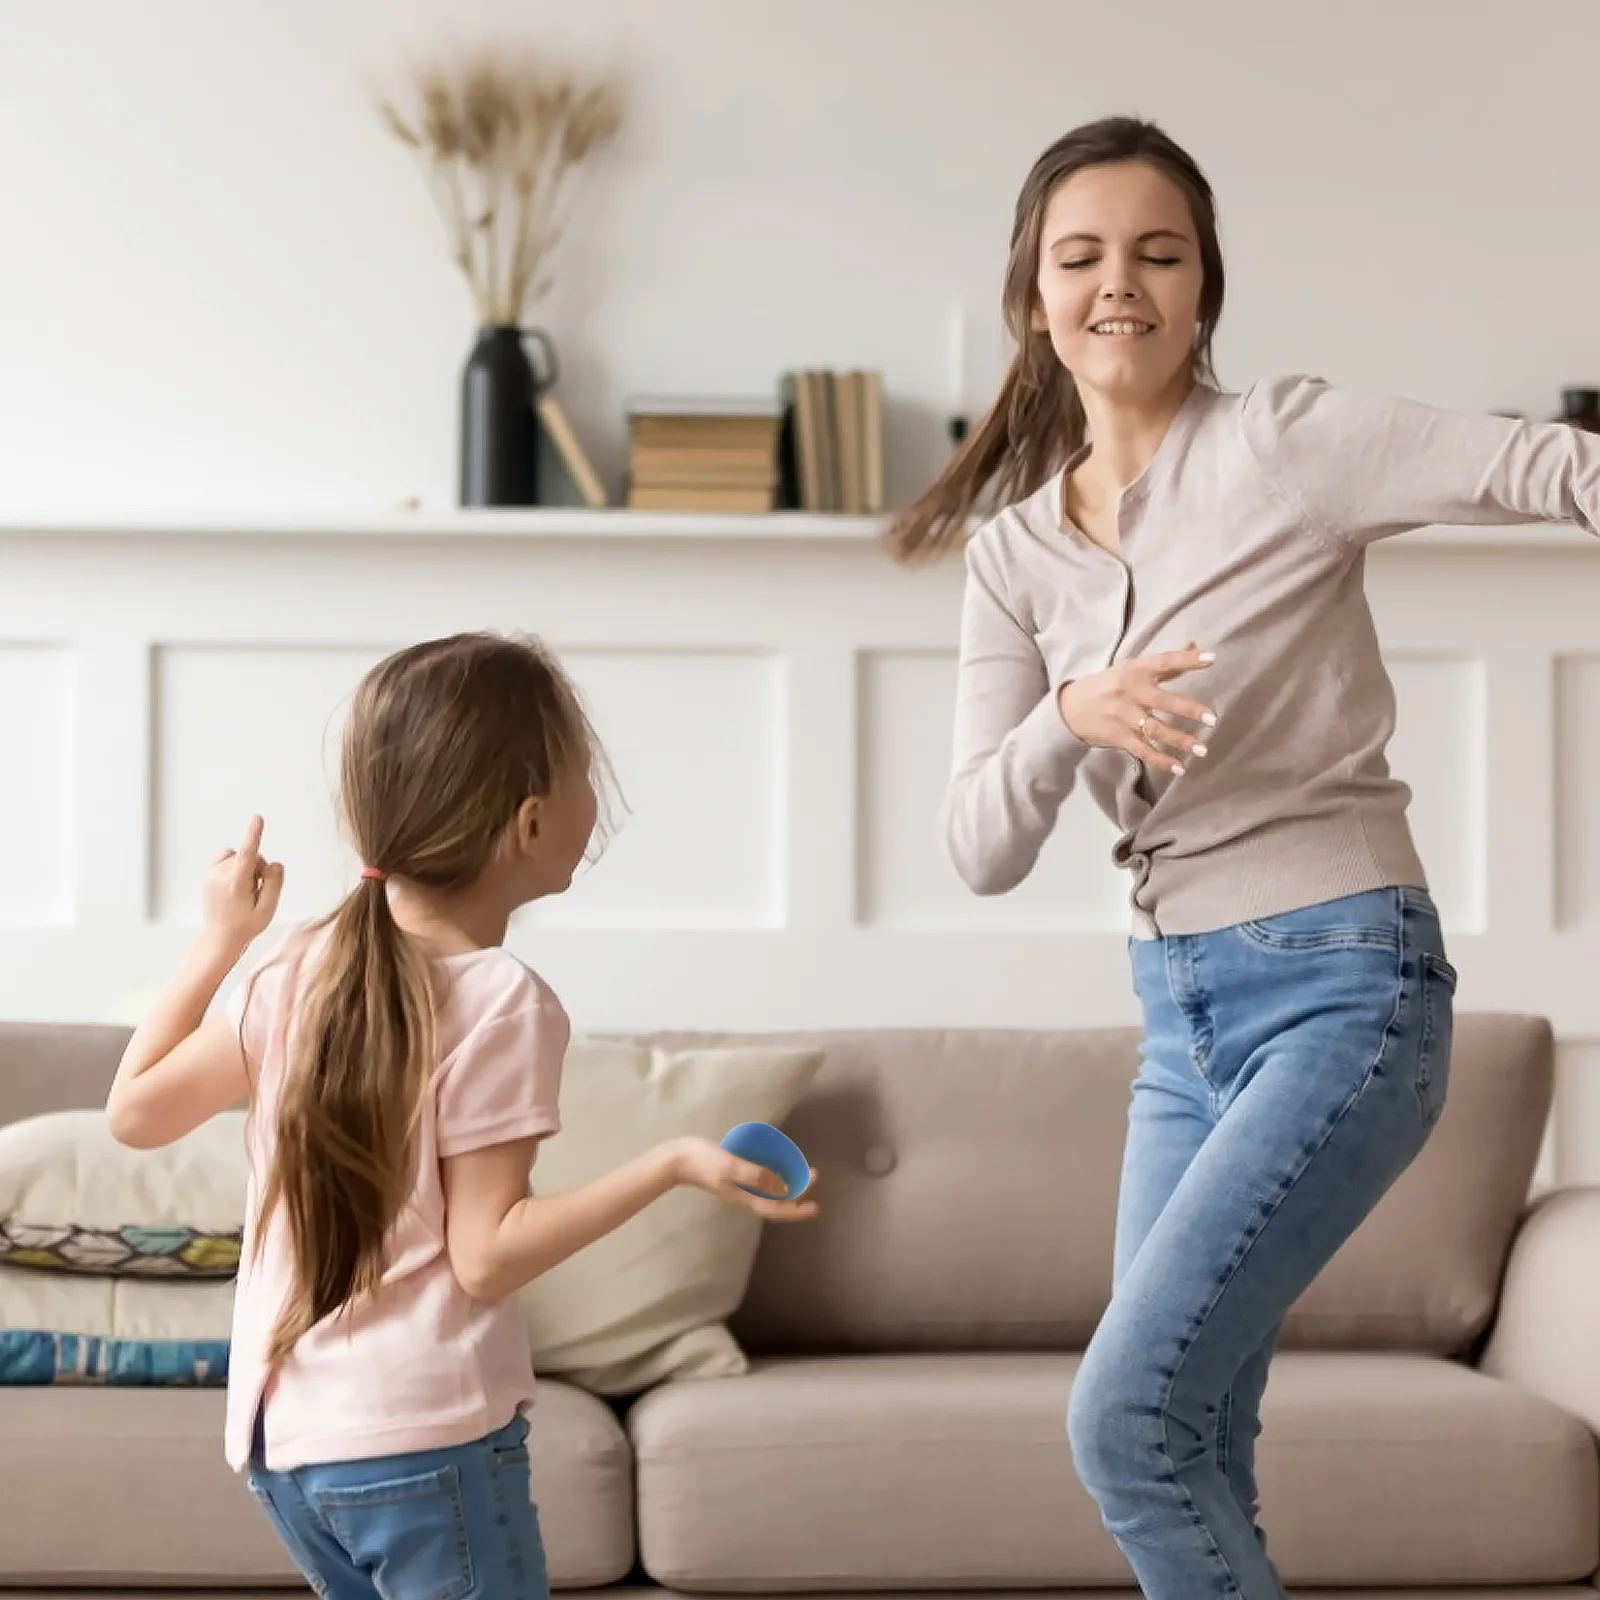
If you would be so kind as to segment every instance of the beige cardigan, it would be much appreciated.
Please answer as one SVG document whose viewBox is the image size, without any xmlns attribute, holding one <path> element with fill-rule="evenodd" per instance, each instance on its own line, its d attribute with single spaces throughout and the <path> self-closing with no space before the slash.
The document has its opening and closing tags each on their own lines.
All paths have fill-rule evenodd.
<svg viewBox="0 0 1600 1600">
<path fill-rule="evenodd" d="M 1363 589 L 1364 547 L 1374 539 L 1429 524 L 1576 522 L 1600 533 L 1600 438 L 1564 426 L 1454 413 L 1296 377 L 1262 383 L 1241 395 L 1198 386 L 1185 401 L 1150 465 L 1119 499 L 1120 559 L 1085 539 L 1062 514 L 1062 474 L 980 527 L 968 544 L 952 771 L 943 813 L 949 852 L 962 877 L 978 894 L 1004 893 L 1028 875 L 1077 777 L 1123 832 L 1114 857 L 1131 870 L 1135 934 L 1197 933 L 1385 885 L 1427 886 L 1405 816 L 1411 790 L 1386 768 L 1396 706 Z M 1060 685 L 1126 658 L 1182 648 L 1192 640 L 1217 654 L 1215 665 L 1169 686 L 1214 706 L 1220 723 L 1205 736 L 1209 753 L 1176 778 L 1146 767 L 1124 752 L 1084 746 L 1062 723 L 1055 697 Z"/>
</svg>

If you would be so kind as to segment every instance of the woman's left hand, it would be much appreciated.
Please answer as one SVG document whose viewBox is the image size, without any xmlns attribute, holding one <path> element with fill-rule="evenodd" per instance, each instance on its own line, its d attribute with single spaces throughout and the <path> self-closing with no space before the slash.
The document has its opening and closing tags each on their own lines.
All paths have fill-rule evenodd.
<svg viewBox="0 0 1600 1600">
<path fill-rule="evenodd" d="M 284 881 L 283 864 L 265 860 L 260 851 L 264 825 L 261 816 L 253 816 L 239 848 L 222 851 L 213 862 L 205 878 L 202 891 L 203 919 L 208 932 L 239 953 L 271 924 L 276 914 Z"/>
</svg>

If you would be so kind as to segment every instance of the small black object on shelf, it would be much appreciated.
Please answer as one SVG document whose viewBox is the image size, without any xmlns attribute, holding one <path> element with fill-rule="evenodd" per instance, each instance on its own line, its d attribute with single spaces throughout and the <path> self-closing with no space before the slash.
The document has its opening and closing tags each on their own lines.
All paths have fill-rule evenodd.
<svg viewBox="0 0 1600 1600">
<path fill-rule="evenodd" d="M 1600 433 L 1600 388 L 1584 387 L 1569 387 L 1562 390 L 1562 412 L 1555 420 L 1586 431 Z"/>
<path fill-rule="evenodd" d="M 774 509 L 781 511 L 799 511 L 803 506 L 799 452 L 799 439 L 795 403 L 789 398 L 783 405 L 777 444 L 777 479 L 774 498 Z"/>
<path fill-rule="evenodd" d="M 539 458 L 541 429 L 535 405 L 541 393 L 553 386 L 559 371 L 554 346 L 542 330 L 497 325 L 480 328 L 461 377 L 459 496 L 463 507 L 533 506 L 539 504 Z"/>
</svg>

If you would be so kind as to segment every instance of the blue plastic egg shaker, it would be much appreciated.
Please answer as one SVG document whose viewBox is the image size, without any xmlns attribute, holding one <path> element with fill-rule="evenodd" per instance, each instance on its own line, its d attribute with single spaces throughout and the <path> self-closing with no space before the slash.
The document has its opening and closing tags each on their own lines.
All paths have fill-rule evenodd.
<svg viewBox="0 0 1600 1600">
<path fill-rule="evenodd" d="M 721 1141 L 723 1148 L 738 1157 L 770 1170 L 782 1179 L 786 1187 L 784 1198 L 792 1200 L 801 1196 L 810 1185 L 811 1179 L 809 1164 L 799 1147 L 777 1128 L 763 1122 L 745 1122 L 731 1129 Z M 749 1193 L 761 1192 L 741 1185 Z"/>
</svg>

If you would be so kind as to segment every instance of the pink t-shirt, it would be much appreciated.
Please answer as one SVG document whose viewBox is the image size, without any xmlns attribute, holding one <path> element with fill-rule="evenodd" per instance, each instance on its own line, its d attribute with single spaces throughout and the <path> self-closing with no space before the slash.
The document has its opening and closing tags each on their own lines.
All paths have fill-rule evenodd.
<svg viewBox="0 0 1600 1600">
<path fill-rule="evenodd" d="M 439 1065 L 420 1126 L 416 1188 L 392 1232 L 383 1279 L 376 1296 L 311 1328 L 277 1370 L 269 1373 L 264 1353 L 291 1281 L 291 1253 L 280 1210 L 270 1224 L 259 1260 L 254 1257 L 260 1195 L 272 1155 L 276 1097 L 285 1068 L 299 974 L 314 957 L 318 941 L 292 936 L 233 995 L 227 1012 L 242 1032 L 257 1086 L 249 1122 L 250 1173 L 243 1253 L 235 1300 L 227 1402 L 226 1457 L 236 1471 L 249 1463 L 258 1408 L 264 1425 L 265 1464 L 271 1471 L 467 1444 L 505 1425 L 534 1398 L 530 1344 L 515 1298 L 487 1304 L 466 1295 L 455 1278 L 446 1249 L 441 1160 L 489 1145 L 557 1132 L 559 1079 L 571 1026 L 557 998 L 538 976 L 502 948 L 440 958 Z"/>
</svg>

